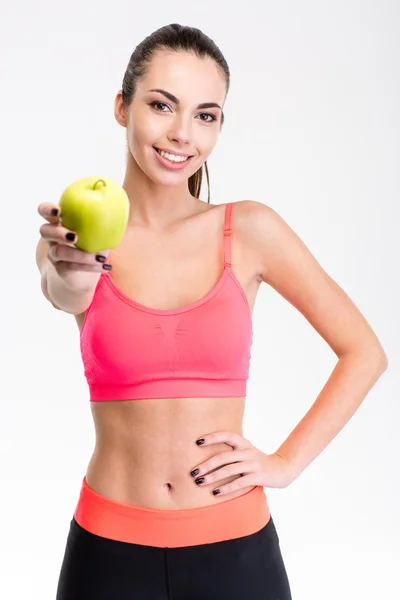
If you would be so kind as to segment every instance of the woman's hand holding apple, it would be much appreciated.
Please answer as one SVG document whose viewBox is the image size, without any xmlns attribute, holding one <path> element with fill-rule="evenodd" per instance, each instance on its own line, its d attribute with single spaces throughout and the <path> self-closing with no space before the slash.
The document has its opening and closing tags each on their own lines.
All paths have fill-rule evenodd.
<svg viewBox="0 0 400 600">
<path fill-rule="evenodd" d="M 59 204 L 41 203 L 38 208 L 38 213 L 49 222 L 41 226 L 40 233 L 44 241 L 49 244 L 48 257 L 50 262 L 67 287 L 77 291 L 90 292 L 94 291 L 103 269 L 112 266 L 103 264 L 110 249 L 119 245 L 123 238 L 128 224 L 130 205 L 128 196 L 124 188 L 109 178 L 95 175 L 73 182 L 62 193 Z"/>
<path fill-rule="evenodd" d="M 61 215 L 59 205 L 45 202 L 38 205 L 38 212 L 47 222 L 40 227 L 40 233 L 43 240 L 49 245 L 48 254 L 48 259 L 68 287 L 82 291 L 93 291 L 104 268 L 110 269 L 112 265 L 103 265 L 108 253 L 108 249 L 97 253 L 91 253 L 78 249 L 75 245 L 77 238 L 77 233 L 70 231 L 61 225 Z M 69 240 L 66 235 L 75 234 L 75 239 Z M 52 209 L 57 209 L 58 213 L 55 217 L 51 213 Z"/>
</svg>

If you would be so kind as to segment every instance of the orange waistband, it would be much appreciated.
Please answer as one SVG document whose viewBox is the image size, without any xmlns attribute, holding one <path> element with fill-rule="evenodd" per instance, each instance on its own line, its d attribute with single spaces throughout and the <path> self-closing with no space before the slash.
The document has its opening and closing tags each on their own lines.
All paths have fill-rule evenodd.
<svg viewBox="0 0 400 600">
<path fill-rule="evenodd" d="M 132 543 L 160 547 L 180 547 L 211 543 L 242 537 L 255 533 L 265 526 L 269 520 L 270 514 L 263 486 L 256 486 L 241 496 L 204 507 L 173 510 L 165 510 L 144 508 L 114 501 L 98 493 L 87 485 L 86 475 L 83 480 L 79 498 L 74 514 L 75 519 L 81 527 L 94 534 L 107 538 Z"/>
</svg>

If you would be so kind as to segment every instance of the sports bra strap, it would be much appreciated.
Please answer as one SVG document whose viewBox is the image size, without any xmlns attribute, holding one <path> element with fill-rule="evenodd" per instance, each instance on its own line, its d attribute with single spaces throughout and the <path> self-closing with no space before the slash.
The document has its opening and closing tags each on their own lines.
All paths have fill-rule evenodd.
<svg viewBox="0 0 400 600">
<path fill-rule="evenodd" d="M 233 206 L 233 202 L 226 204 L 225 212 L 224 229 L 224 267 L 231 267 L 231 232 L 232 234 L 231 225 L 231 218 Z M 111 249 L 107 256 L 106 262 L 110 264 L 111 253 Z"/>
<path fill-rule="evenodd" d="M 231 267 L 231 232 L 232 234 L 231 225 L 231 218 L 233 203 L 226 203 L 225 215 L 224 230 L 224 267 Z"/>
</svg>

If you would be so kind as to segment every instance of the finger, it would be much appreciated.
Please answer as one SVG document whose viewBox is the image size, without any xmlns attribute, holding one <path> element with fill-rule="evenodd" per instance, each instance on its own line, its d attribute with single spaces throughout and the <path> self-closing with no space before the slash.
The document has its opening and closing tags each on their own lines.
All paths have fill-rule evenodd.
<svg viewBox="0 0 400 600">
<path fill-rule="evenodd" d="M 64 278 L 68 275 L 68 273 L 79 271 L 79 272 L 98 273 L 102 272 L 102 267 L 99 263 L 95 264 L 85 264 L 73 262 L 63 261 L 57 261 L 54 266 L 60 276 Z"/>
<path fill-rule="evenodd" d="M 48 223 L 43 223 L 39 230 L 42 237 L 46 242 L 52 241 L 69 245 L 75 244 L 78 238 L 76 233 L 72 232 L 61 225 L 52 224 Z M 74 239 L 70 239 L 68 238 L 73 236 L 74 236 Z M 70 236 L 67 238 L 67 234 Z"/>
<path fill-rule="evenodd" d="M 212 492 L 214 494 L 216 490 L 219 490 L 217 495 L 223 495 L 235 492 L 242 489 L 249 487 L 253 487 L 257 485 L 262 485 L 257 483 L 253 474 L 249 474 L 242 477 L 239 477 L 233 481 L 229 483 L 225 484 L 221 486 L 217 486 Z"/>
<path fill-rule="evenodd" d="M 49 259 L 54 263 L 62 261 L 81 265 L 96 266 L 102 270 L 104 262 L 97 257 L 100 257 L 106 259 L 108 250 L 102 251 L 96 254 L 86 252 L 70 246 L 51 242 L 48 252 Z"/>
<path fill-rule="evenodd" d="M 195 481 L 201 486 L 208 485 L 212 484 L 218 481 L 221 481 L 230 477 L 238 475 L 240 477 L 245 474 L 253 473 L 255 470 L 255 466 L 249 461 L 242 461 L 240 462 L 231 464 L 224 466 L 213 472 L 202 476 L 203 477 L 198 476 Z M 200 479 L 200 483 L 196 481 Z"/>
<path fill-rule="evenodd" d="M 219 453 L 213 456 L 196 467 L 200 472 L 195 476 L 199 477 L 202 473 L 203 474 L 209 473 L 215 469 L 219 468 L 223 465 L 234 463 L 238 461 L 243 461 L 248 459 L 248 453 L 245 451 L 237 451 L 228 451 Z"/>
<path fill-rule="evenodd" d="M 61 213 L 59 205 L 45 202 L 38 205 L 38 212 L 40 216 L 53 223 L 60 219 Z M 55 211 L 57 211 L 55 215 Z"/>
<path fill-rule="evenodd" d="M 219 431 L 201 437 L 205 440 L 203 446 L 221 443 L 225 443 L 229 445 L 234 449 L 239 449 L 239 450 L 250 447 L 251 445 L 248 440 L 239 434 L 235 432 L 227 431 Z"/>
</svg>

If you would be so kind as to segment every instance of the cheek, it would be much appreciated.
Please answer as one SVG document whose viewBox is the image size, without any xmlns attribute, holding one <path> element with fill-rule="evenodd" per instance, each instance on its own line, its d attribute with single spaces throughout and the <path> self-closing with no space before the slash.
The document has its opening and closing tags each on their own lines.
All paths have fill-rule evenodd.
<svg viewBox="0 0 400 600">
<path fill-rule="evenodd" d="M 209 128 L 203 127 L 200 131 L 196 132 L 196 143 L 197 147 L 202 154 L 207 155 L 211 153 L 215 146 L 218 140 L 218 132 L 216 128 Z"/>
<path fill-rule="evenodd" d="M 135 125 L 132 129 L 131 136 L 133 140 L 142 143 L 152 143 L 157 136 L 160 132 L 161 128 L 154 120 L 155 119 L 146 118 L 142 118 L 137 120 Z"/>
<path fill-rule="evenodd" d="M 139 107 L 132 114 L 132 118 L 130 122 L 130 131 L 129 136 L 133 143 L 140 143 L 142 144 L 153 143 L 155 137 L 160 134 L 160 130 L 164 126 L 160 123 L 161 119 L 157 120 L 149 109 L 144 106 Z"/>
</svg>

